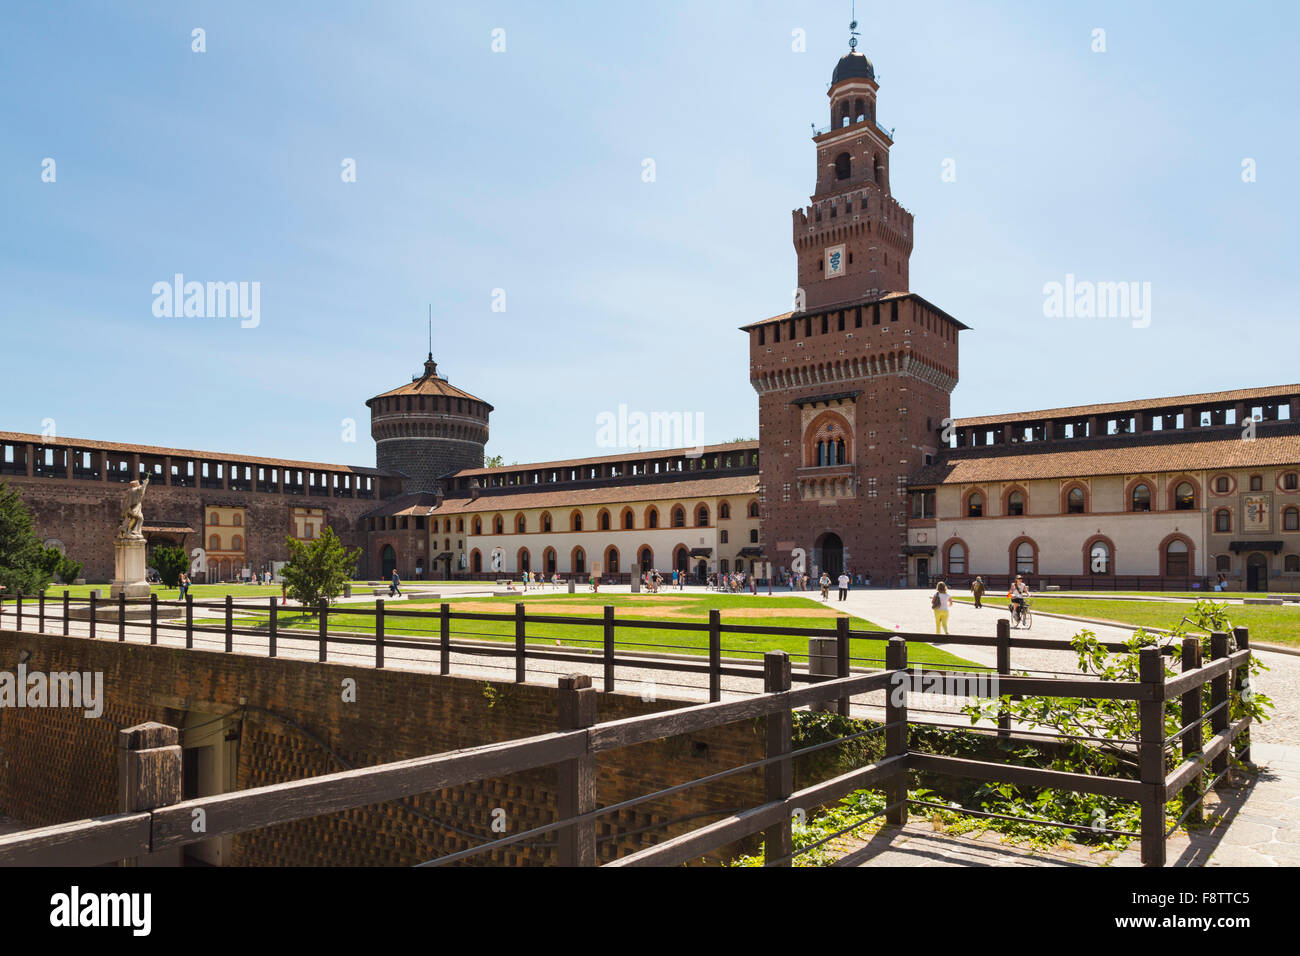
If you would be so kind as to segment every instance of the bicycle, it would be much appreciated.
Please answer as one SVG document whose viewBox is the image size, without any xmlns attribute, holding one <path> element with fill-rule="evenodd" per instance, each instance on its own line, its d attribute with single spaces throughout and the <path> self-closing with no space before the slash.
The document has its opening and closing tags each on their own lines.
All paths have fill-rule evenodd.
<svg viewBox="0 0 1300 956">
<path fill-rule="evenodd" d="M 1012 626 L 1026 629 L 1030 629 L 1032 625 L 1032 612 L 1030 606 L 1030 600 L 1027 598 L 1023 598 L 1019 607 L 1013 602 L 1010 607 Z"/>
</svg>

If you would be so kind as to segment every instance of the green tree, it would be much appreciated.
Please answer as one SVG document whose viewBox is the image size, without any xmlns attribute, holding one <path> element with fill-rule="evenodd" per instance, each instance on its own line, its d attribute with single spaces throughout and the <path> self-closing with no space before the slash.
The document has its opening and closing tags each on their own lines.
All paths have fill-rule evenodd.
<svg viewBox="0 0 1300 956">
<path fill-rule="evenodd" d="M 73 584 L 81 574 L 83 567 L 83 563 L 75 560 L 64 554 L 60 560 L 56 575 L 63 584 Z"/>
<path fill-rule="evenodd" d="M 291 537 L 286 538 L 290 557 L 280 572 L 288 595 L 308 607 L 314 608 L 321 599 L 332 601 L 341 594 L 345 583 L 353 578 L 362 549 L 358 548 L 350 552 L 346 550 L 332 528 L 327 526 L 318 538 L 310 542 L 299 541 Z"/>
<path fill-rule="evenodd" d="M 4 586 L 3 596 L 10 597 L 19 594 L 36 594 L 45 589 L 53 578 L 53 572 L 47 569 L 51 561 L 46 552 L 51 551 L 58 555 L 57 549 L 45 549 L 35 532 L 32 516 L 16 491 L 10 488 L 6 482 L 0 481 L 0 585 Z"/>
<path fill-rule="evenodd" d="M 184 550 L 176 546 L 160 545 L 153 552 L 151 559 L 151 565 L 158 573 L 164 585 L 169 588 L 177 587 L 180 575 L 188 568 L 188 559 Z"/>
</svg>

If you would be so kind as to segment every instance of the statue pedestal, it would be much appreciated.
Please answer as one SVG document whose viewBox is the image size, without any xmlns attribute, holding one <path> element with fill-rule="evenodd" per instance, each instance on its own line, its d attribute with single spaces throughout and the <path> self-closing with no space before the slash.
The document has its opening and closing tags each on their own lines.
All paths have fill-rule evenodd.
<svg viewBox="0 0 1300 956">
<path fill-rule="evenodd" d="M 115 574 L 110 590 L 110 595 L 114 600 L 122 593 L 129 599 L 148 598 L 151 589 L 146 580 L 146 547 L 144 539 L 116 539 L 115 544 Z"/>
</svg>

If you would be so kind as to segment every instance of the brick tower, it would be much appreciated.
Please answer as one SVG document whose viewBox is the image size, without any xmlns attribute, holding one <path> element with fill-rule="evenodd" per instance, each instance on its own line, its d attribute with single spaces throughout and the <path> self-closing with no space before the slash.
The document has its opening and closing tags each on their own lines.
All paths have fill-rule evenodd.
<svg viewBox="0 0 1300 956">
<path fill-rule="evenodd" d="M 409 383 L 370 399 L 366 403 L 371 411 L 371 432 L 376 444 L 377 467 L 402 473 L 404 493 L 428 492 L 437 493 L 443 490 L 441 479 L 459 469 L 483 467 L 485 445 L 488 439 L 491 405 L 451 384 L 437 373 L 437 366 L 430 352 L 424 364 L 424 372 Z"/>
<path fill-rule="evenodd" d="M 936 455 L 958 372 L 958 332 L 967 327 L 908 289 L 908 263 L 912 247 L 912 216 L 890 195 L 888 154 L 894 138 L 876 119 L 877 86 L 873 65 L 852 47 L 835 67 L 829 92 L 832 126 L 813 135 L 818 165 L 811 205 L 793 213 L 799 287 L 792 311 L 742 328 L 750 335 L 750 380 L 759 397 L 762 541 L 765 557 L 776 567 L 791 567 L 794 549 L 804 549 L 809 570 L 870 572 L 874 584 L 896 579 L 907 571 L 908 477 Z"/>
</svg>

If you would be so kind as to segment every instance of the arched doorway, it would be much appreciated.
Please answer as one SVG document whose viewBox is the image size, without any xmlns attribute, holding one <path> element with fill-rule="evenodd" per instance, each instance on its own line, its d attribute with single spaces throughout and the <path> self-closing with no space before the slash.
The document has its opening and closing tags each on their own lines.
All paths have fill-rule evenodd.
<svg viewBox="0 0 1300 956">
<path fill-rule="evenodd" d="M 549 547 L 545 549 L 543 557 L 545 572 L 548 576 L 554 575 L 557 568 L 557 558 L 555 550 Z"/>
<path fill-rule="evenodd" d="M 482 556 L 479 550 L 475 548 L 471 555 L 471 572 L 477 574 L 482 572 Z"/>
<path fill-rule="evenodd" d="M 653 552 L 649 546 L 641 548 L 639 559 L 639 565 L 642 572 L 647 572 L 651 570 L 653 566 Z"/>
<path fill-rule="evenodd" d="M 397 557 L 394 548 L 390 545 L 386 545 L 381 553 L 381 577 L 386 578 L 390 578 L 397 565 Z"/>
<path fill-rule="evenodd" d="M 1264 554 L 1254 553 L 1249 556 L 1246 565 L 1246 591 L 1268 591 L 1268 559 Z"/>
<path fill-rule="evenodd" d="M 524 548 L 519 551 L 517 558 L 518 566 L 518 571 L 525 572 L 531 571 L 531 559 L 529 550 Z"/>
<path fill-rule="evenodd" d="M 683 546 L 679 546 L 675 551 L 674 560 L 674 566 L 683 577 L 689 573 L 689 554 L 688 549 Z"/>
<path fill-rule="evenodd" d="M 698 582 L 703 582 L 707 580 L 708 572 L 707 564 L 705 560 L 701 559 L 697 564 L 696 571 L 696 577 Z"/>
<path fill-rule="evenodd" d="M 834 580 L 843 571 L 843 546 L 842 541 L 838 535 L 832 532 L 826 532 L 817 541 L 815 545 L 814 563 L 818 564 L 820 568 Z"/>
</svg>

